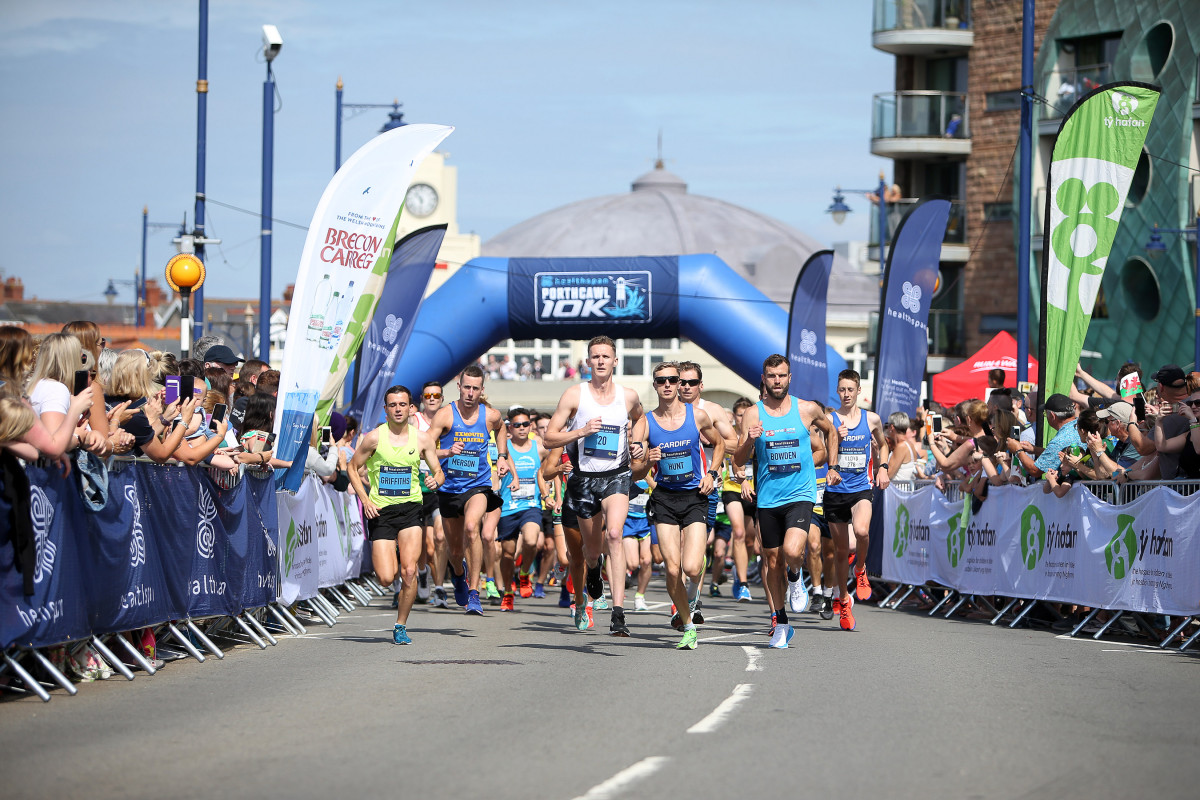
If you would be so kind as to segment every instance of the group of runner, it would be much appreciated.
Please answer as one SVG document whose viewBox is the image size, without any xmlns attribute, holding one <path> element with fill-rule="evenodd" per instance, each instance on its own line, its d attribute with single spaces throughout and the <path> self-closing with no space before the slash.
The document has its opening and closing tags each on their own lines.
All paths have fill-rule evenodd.
<svg viewBox="0 0 1200 800">
<path fill-rule="evenodd" d="M 367 519 L 376 576 L 385 587 L 399 579 L 394 643 L 409 644 L 408 618 L 416 598 L 449 608 L 441 578 L 449 572 L 455 603 L 469 614 L 482 614 L 484 599 L 512 611 L 515 597 L 543 597 L 553 564 L 566 569 L 560 605 L 570 608 L 573 625 L 581 631 L 595 627 L 594 611 L 610 610 L 609 634 L 628 638 L 625 605 L 627 566 L 636 573 L 635 610 L 643 612 L 652 563 L 662 563 L 672 610 L 671 624 L 682 633 L 677 649 L 696 649 L 710 530 L 715 532 L 711 594 L 718 595 L 727 553 L 733 561 L 733 599 L 749 602 L 750 552 L 757 542 L 761 581 L 771 613 L 770 648 L 786 648 L 794 632 L 787 613 L 811 611 L 854 631 L 853 600 L 867 600 L 872 592 L 865 568 L 873 486 L 886 487 L 888 447 L 878 415 L 858 409 L 859 376 L 850 369 L 839 375 L 837 410 L 789 395 L 789 360 L 778 353 L 764 360 L 759 401 L 738 400 L 731 416 L 719 405 L 702 399 L 702 369 L 692 362 L 657 364 L 651 374 L 658 405 L 644 410 L 637 391 L 614 381 L 617 348 L 603 335 L 588 342 L 589 380 L 568 387 L 548 419 L 516 407 L 506 417 L 483 401 L 484 373 L 470 365 L 457 377 L 458 401 L 446 404 L 441 383 L 425 383 L 418 398 L 406 387 L 394 386 L 385 393 L 386 423 L 363 434 L 348 472 Z M 858 559 L 851 582 L 851 534 Z M 606 572 L 612 604 L 604 595 Z"/>
</svg>

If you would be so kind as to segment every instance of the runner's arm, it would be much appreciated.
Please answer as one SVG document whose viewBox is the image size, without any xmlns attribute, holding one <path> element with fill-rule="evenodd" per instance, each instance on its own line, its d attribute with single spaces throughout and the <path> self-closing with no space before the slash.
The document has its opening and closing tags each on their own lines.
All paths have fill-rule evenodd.
<svg viewBox="0 0 1200 800">
<path fill-rule="evenodd" d="M 757 406 L 752 406 L 746 410 L 742 426 L 744 430 L 733 456 L 734 465 L 740 467 L 747 463 L 754 448 L 754 441 L 761 433 L 761 427 Z M 754 436 L 749 435 L 755 430 Z"/>
<path fill-rule="evenodd" d="M 547 426 L 544 442 L 545 446 L 552 449 L 564 447 L 586 435 L 583 431 L 563 431 L 569 419 L 577 412 L 579 390 L 577 385 L 568 388 L 563 394 Z"/>
<path fill-rule="evenodd" d="M 637 421 L 632 423 L 632 431 L 630 435 L 631 451 L 631 465 L 632 471 L 631 480 L 635 481 L 643 479 L 649 480 L 649 475 L 651 468 L 651 464 L 649 460 L 648 425 L 646 418 L 643 414 Z M 639 444 L 640 455 L 635 459 L 632 455 L 632 446 L 635 442 Z"/>
<path fill-rule="evenodd" d="M 351 487 L 355 494 L 364 505 L 370 504 L 369 492 L 364 486 L 359 470 L 364 467 L 368 459 L 375 453 L 378 439 L 378 431 L 372 430 L 362 437 L 352 458 L 348 475 Z"/>
<path fill-rule="evenodd" d="M 418 432 L 418 439 L 422 452 L 422 457 L 430 470 L 430 475 L 438 488 L 444 483 L 445 476 L 441 468 L 433 438 L 426 432 Z M 357 475 L 358 471 L 357 467 L 348 471 L 352 476 Z M 354 457 L 357 459 L 357 449 Z"/>
<path fill-rule="evenodd" d="M 872 434 L 873 443 L 877 453 L 877 464 L 875 485 L 882 489 L 886 488 L 890 481 L 888 466 L 890 455 L 890 449 L 883 431 L 881 418 L 873 412 L 868 412 L 868 419 Z"/>
</svg>

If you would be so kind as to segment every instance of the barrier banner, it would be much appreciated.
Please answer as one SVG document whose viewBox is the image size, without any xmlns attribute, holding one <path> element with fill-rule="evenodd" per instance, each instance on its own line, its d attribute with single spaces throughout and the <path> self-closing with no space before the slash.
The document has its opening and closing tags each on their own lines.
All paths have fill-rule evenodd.
<svg viewBox="0 0 1200 800">
<path fill-rule="evenodd" d="M 942 199 L 925 199 L 916 204 L 903 218 L 893 238 L 887 260 L 877 334 L 876 357 L 877 369 L 872 410 L 886 420 L 891 413 L 900 411 L 913 416 L 918 405 L 928 352 L 928 314 L 939 272 L 940 255 L 950 211 L 950 202 Z"/>
<path fill-rule="evenodd" d="M 318 591 L 318 550 L 314 535 L 316 520 L 316 505 L 319 492 L 319 483 L 314 476 L 308 474 L 302 482 L 299 490 L 293 495 L 287 492 L 277 493 L 279 531 L 282 540 L 278 549 L 280 582 L 278 598 L 281 603 L 287 605 L 313 597 Z"/>
<path fill-rule="evenodd" d="M 315 496 L 313 526 L 316 533 L 318 588 L 325 588 L 343 583 L 346 578 L 347 562 L 341 521 L 335 508 L 343 506 L 343 502 L 333 492 L 326 490 L 325 484 L 314 478 L 317 483 L 317 491 Z"/>
<path fill-rule="evenodd" d="M 297 271 L 293 300 L 289 314 L 280 387 L 280 411 L 275 418 L 277 456 L 294 464 L 277 477 L 278 487 L 298 491 L 303 475 L 304 454 L 318 401 L 330 375 L 340 376 L 322 411 L 325 418 L 346 372 L 345 358 L 339 358 L 343 339 L 360 340 L 388 265 L 404 198 L 417 166 L 454 129 L 448 126 L 413 123 L 378 135 L 357 150 L 337 172 L 323 192 L 310 224 Z"/>
<path fill-rule="evenodd" d="M 1172 615 L 1192 615 L 1200 612 L 1200 496 L 1186 498 L 1161 486 L 1124 505 L 1111 505 L 1094 496 L 1086 487 L 1074 486 L 1063 499 L 1043 492 L 1041 487 L 993 487 L 978 512 L 971 514 L 970 497 L 952 504 L 932 486 L 909 493 L 890 486 L 884 496 L 885 553 L 882 577 L 912 585 L 933 581 L 968 594 L 989 594 L 1071 603 L 1090 607 Z"/>
<path fill-rule="evenodd" d="M 365 538 L 361 505 L 357 497 L 349 492 L 331 492 L 326 489 L 330 496 L 331 506 L 335 523 L 335 530 L 330 532 L 326 539 L 336 538 L 337 546 L 340 552 L 340 562 L 342 567 L 339 574 L 341 578 L 328 585 L 335 585 L 351 579 L 358 578 L 362 572 L 362 567 Z"/>
<path fill-rule="evenodd" d="M 834 255 L 833 250 L 821 250 L 812 254 L 802 267 L 797 277 L 790 306 L 788 325 L 787 350 L 791 371 L 789 394 L 824 404 L 831 403 L 836 399 L 836 380 L 831 391 L 826 354 L 826 327 L 827 291 Z"/>
</svg>

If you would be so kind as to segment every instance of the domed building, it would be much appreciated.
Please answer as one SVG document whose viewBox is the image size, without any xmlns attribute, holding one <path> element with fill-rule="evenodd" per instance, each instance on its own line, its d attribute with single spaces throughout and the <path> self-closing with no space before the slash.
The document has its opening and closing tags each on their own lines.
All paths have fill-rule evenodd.
<svg viewBox="0 0 1200 800">
<path fill-rule="evenodd" d="M 623 257 L 714 253 L 769 298 L 787 311 L 798 272 L 811 254 L 825 247 L 801 232 L 773 218 L 721 200 L 689 193 L 685 180 L 664 168 L 660 159 L 652 170 L 635 179 L 628 193 L 589 198 L 548 211 L 505 230 L 482 245 L 483 257 Z M 739 395 L 755 397 L 757 390 L 694 345 L 677 339 L 628 339 L 618 342 L 619 375 L 643 379 L 626 381 L 647 395 L 651 365 L 664 358 L 694 360 L 703 366 L 707 397 L 728 406 Z M 857 271 L 846 259 L 836 256 L 829 286 L 828 341 L 843 356 L 866 340 L 869 313 L 878 307 L 878 279 Z M 575 366 L 584 355 L 582 343 L 554 340 L 509 340 L 488 351 L 491 357 L 510 360 L 519 370 L 524 361 L 540 362 L 548 373 L 566 361 Z M 488 393 L 509 392 L 492 383 Z"/>
</svg>

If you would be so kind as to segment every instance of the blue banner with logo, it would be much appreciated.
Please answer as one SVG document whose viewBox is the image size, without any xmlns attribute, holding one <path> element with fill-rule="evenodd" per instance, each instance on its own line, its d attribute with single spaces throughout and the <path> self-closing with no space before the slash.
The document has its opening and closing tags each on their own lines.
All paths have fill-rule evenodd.
<svg viewBox="0 0 1200 800">
<path fill-rule="evenodd" d="M 124 463 L 109 472 L 107 503 L 97 511 L 84 505 L 73 477 L 64 478 L 58 470 L 31 466 L 25 471 L 30 481 L 30 512 L 35 550 L 32 596 L 24 596 L 22 575 L 16 567 L 11 525 L 0 525 L 0 648 L 12 645 L 42 647 L 102 634 L 131 630 L 175 619 L 233 614 L 274 601 L 278 582 L 275 497 L 272 480 L 247 474 L 232 488 L 220 489 L 204 469 Z M 7 520 L 7 509 L 0 509 L 0 519 Z"/>
<path fill-rule="evenodd" d="M 883 298 L 879 317 L 873 409 L 884 421 L 892 412 L 901 411 L 913 416 L 918 406 L 928 351 L 928 314 L 938 275 L 941 245 L 945 235 L 950 209 L 950 201 L 930 198 L 917 203 L 902 220 L 893 238 L 884 276 Z"/>
<path fill-rule="evenodd" d="M 665 338 L 679 336 L 679 257 L 666 257 L 608 258 L 603 260 L 566 258 L 540 259 L 513 258 L 508 260 L 508 301 L 509 335 L 515 339 L 538 338 L 589 338 L 587 331 L 601 325 L 611 338 Z"/>
<path fill-rule="evenodd" d="M 791 372 L 789 392 L 794 396 L 826 404 L 836 404 L 836 381 L 832 392 L 826 353 L 826 319 L 828 283 L 834 255 L 832 250 L 821 250 L 812 254 L 802 267 L 796 281 L 790 305 L 787 343 Z"/>
<path fill-rule="evenodd" d="M 394 384 L 395 368 L 410 336 L 447 227 L 443 224 L 417 230 L 404 237 L 393 250 L 384 287 L 361 348 L 355 376 L 355 396 L 348 410 L 362 421 L 362 430 L 368 430 L 383 417 L 384 391 Z M 417 392 L 420 387 L 408 387 Z"/>
</svg>

